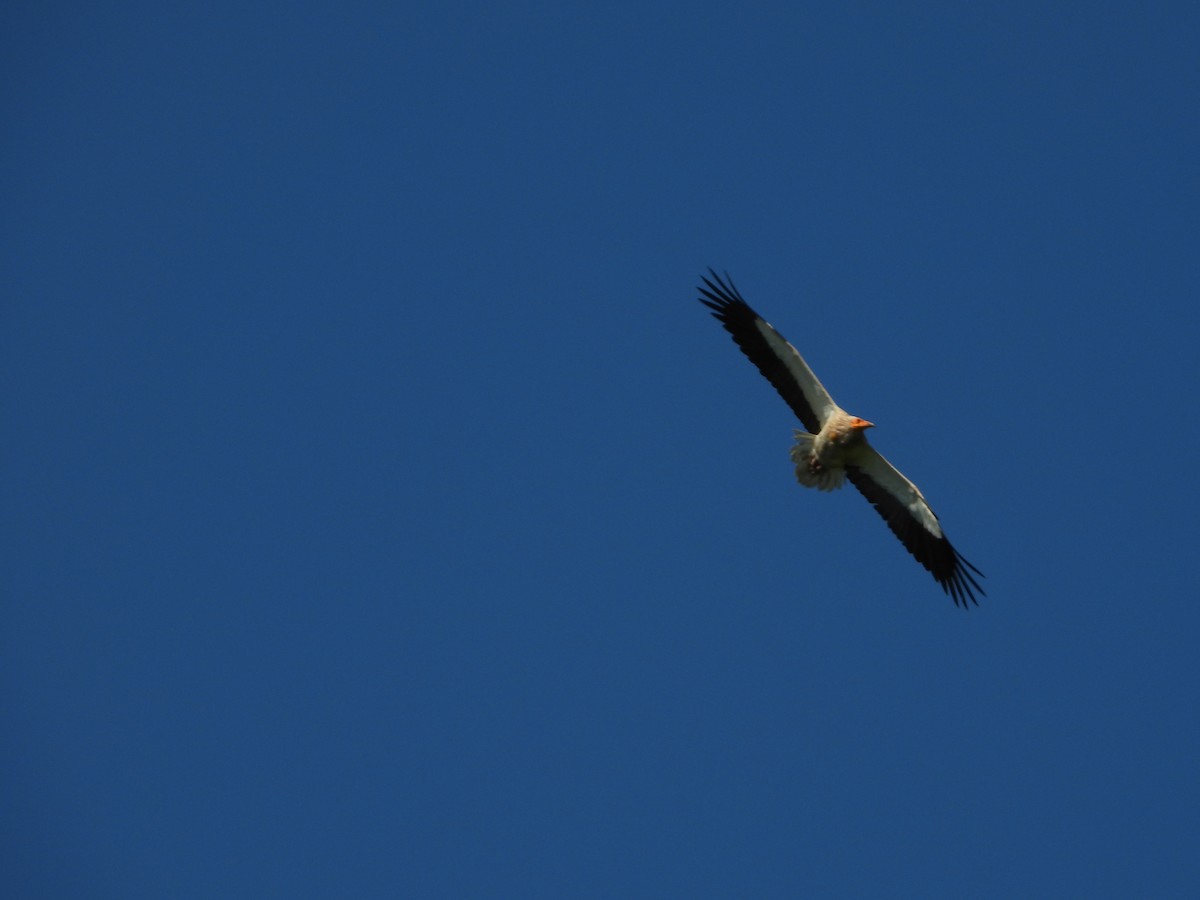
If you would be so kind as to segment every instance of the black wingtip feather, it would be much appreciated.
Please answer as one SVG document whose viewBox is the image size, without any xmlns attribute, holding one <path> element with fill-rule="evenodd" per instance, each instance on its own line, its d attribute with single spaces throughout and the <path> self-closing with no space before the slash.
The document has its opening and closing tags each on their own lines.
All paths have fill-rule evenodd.
<svg viewBox="0 0 1200 900">
<path fill-rule="evenodd" d="M 955 550 L 957 560 L 967 567 L 956 570 L 961 577 L 960 586 L 962 586 L 967 597 L 978 607 L 979 603 L 973 592 L 978 592 L 979 596 L 986 597 L 986 592 L 970 572 L 973 572 L 981 577 L 985 577 L 982 572 L 975 567 Z"/>
<path fill-rule="evenodd" d="M 976 606 L 980 605 L 974 593 L 986 597 L 986 593 L 970 572 L 973 572 L 981 577 L 985 577 L 982 572 L 975 567 L 952 546 L 944 536 L 940 539 L 953 555 L 951 571 L 939 573 L 934 572 L 934 576 L 950 596 L 956 605 L 966 609 L 970 608 L 968 601 Z"/>
<path fill-rule="evenodd" d="M 699 301 L 714 311 L 712 315 L 724 322 L 731 307 L 742 307 L 749 311 L 749 306 L 741 296 L 728 273 L 724 273 L 724 279 L 709 266 L 708 270 L 713 280 L 701 275 L 701 279 L 707 288 L 701 287 L 697 289 L 703 295 Z"/>
</svg>

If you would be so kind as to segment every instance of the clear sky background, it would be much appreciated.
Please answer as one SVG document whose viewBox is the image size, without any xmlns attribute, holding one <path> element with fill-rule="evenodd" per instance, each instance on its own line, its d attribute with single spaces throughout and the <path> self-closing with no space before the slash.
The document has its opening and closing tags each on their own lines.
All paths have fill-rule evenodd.
<svg viewBox="0 0 1200 900">
<path fill-rule="evenodd" d="M 1192 3 L 521 4 L 9 3 L 0 14 L 2 588 L 0 778 L 6 897 L 376 897 L 1195 896 L 1200 889 L 1196 416 L 1200 225 L 1200 13 Z M 729 271 L 750 303 L 798 346 L 841 405 L 878 423 L 871 440 L 923 489 L 958 548 L 988 575 L 981 607 L 957 610 L 852 488 L 830 496 L 800 489 L 789 470 L 791 413 L 694 298 L 707 265 Z"/>
</svg>

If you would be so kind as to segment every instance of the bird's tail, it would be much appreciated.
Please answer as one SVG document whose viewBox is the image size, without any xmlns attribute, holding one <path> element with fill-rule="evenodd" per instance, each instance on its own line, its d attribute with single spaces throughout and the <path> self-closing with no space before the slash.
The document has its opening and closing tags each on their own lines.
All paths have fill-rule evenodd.
<svg viewBox="0 0 1200 900">
<path fill-rule="evenodd" d="M 806 487 L 814 487 L 822 491 L 832 491 L 843 486 L 845 479 L 845 469 L 840 466 L 835 467 L 820 465 L 813 452 L 813 442 L 816 436 L 797 428 L 794 433 L 796 441 L 790 452 L 790 457 L 795 467 L 796 477 L 800 484 Z"/>
</svg>

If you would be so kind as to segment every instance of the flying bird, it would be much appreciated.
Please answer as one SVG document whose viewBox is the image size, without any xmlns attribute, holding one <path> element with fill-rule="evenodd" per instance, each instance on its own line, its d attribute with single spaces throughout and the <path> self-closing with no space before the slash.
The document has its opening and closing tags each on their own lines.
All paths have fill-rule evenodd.
<svg viewBox="0 0 1200 900">
<path fill-rule="evenodd" d="M 710 268 L 711 280 L 702 276 L 701 302 L 709 308 L 745 354 L 784 399 L 807 430 L 795 429 L 795 443 L 790 453 L 799 484 L 826 492 L 840 488 L 847 478 L 874 507 L 911 554 L 930 573 L 957 605 L 979 604 L 975 594 L 986 595 L 973 575 L 984 576 L 953 547 L 919 489 L 867 443 L 865 431 L 874 424 L 844 411 L 833 400 L 796 349 L 745 302 L 726 272 L 724 280 Z"/>
</svg>

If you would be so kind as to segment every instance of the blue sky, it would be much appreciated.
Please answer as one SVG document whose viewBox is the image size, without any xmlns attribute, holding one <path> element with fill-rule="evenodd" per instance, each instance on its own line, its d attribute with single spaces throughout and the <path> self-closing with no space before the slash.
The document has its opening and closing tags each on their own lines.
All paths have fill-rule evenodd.
<svg viewBox="0 0 1200 900">
<path fill-rule="evenodd" d="M 1192 896 L 1198 891 L 1196 448 L 1199 14 L 1193 4 L 1085 4 L 215 4 L 12 4 L 2 13 L 0 239 L 3 599 L 0 659 L 5 876 L 20 897 Z M 707 265 L 731 272 L 747 299 L 797 345 L 841 405 L 877 423 L 872 442 L 922 487 L 954 542 L 987 576 L 982 607 L 958 611 L 855 492 L 802 491 L 789 472 L 791 413 L 694 298 Z"/>
</svg>

